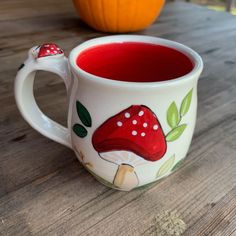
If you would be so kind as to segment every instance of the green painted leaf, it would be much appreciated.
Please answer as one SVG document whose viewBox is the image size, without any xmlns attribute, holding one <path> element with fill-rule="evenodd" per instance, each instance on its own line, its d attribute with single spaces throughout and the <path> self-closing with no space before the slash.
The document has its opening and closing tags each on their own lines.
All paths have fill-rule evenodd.
<svg viewBox="0 0 236 236">
<path fill-rule="evenodd" d="M 175 155 L 172 156 L 165 162 L 164 163 L 160 168 L 158 171 L 156 176 L 157 178 L 165 175 L 170 171 L 174 163 L 175 159 Z"/>
<path fill-rule="evenodd" d="M 90 115 L 87 109 L 78 101 L 76 101 L 76 103 L 77 113 L 81 121 L 85 126 L 90 127 L 92 126 L 92 120 Z"/>
<path fill-rule="evenodd" d="M 174 141 L 179 138 L 184 131 L 187 126 L 186 124 L 183 124 L 179 126 L 170 131 L 166 136 L 166 141 L 169 142 Z"/>
<path fill-rule="evenodd" d="M 82 125 L 78 124 L 74 124 L 73 129 L 73 130 L 77 136 L 82 137 L 80 138 L 84 138 L 87 134 L 87 131 Z"/>
<path fill-rule="evenodd" d="M 171 128 L 175 128 L 178 124 L 180 120 L 180 118 L 178 110 L 175 102 L 172 102 L 168 109 L 167 114 L 167 121 L 169 125 Z"/>
<path fill-rule="evenodd" d="M 192 98 L 192 94 L 193 90 L 192 88 L 185 97 L 182 102 L 180 109 L 180 115 L 183 116 L 188 112 L 191 102 Z"/>
<path fill-rule="evenodd" d="M 174 171 L 179 168 L 182 164 L 184 160 L 185 159 L 182 159 L 176 163 L 172 169 L 172 171 Z"/>
</svg>

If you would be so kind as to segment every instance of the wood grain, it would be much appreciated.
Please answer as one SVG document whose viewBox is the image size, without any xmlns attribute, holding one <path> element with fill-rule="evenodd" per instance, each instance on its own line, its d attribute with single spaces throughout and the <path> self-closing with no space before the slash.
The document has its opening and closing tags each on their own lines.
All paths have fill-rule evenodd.
<svg viewBox="0 0 236 236">
<path fill-rule="evenodd" d="M 181 2 L 167 3 L 160 17 L 150 28 L 137 33 L 172 39 L 188 45 L 200 53 L 204 60 L 205 68 L 199 83 L 199 104 L 196 131 L 188 156 L 181 167 L 169 177 L 159 182 L 128 193 L 115 191 L 100 184 L 82 168 L 72 151 L 43 137 L 31 128 L 21 117 L 16 107 L 13 95 L 13 81 L 18 67 L 25 58 L 28 48 L 43 42 L 53 41 L 59 44 L 68 53 L 76 45 L 88 39 L 105 35 L 88 28 L 76 15 L 71 2 L 64 0 L 55 1 L 47 0 L 36 1 L 24 0 L 2 0 L 0 8 L 0 73 L 0 102 L 1 106 L 0 125 L 0 235 L 101 235 L 179 235 L 213 235 L 222 236 L 236 235 L 236 95 L 236 50 L 235 46 L 236 30 L 236 18 L 229 14 L 211 11 L 199 6 Z M 35 86 L 35 95 L 42 110 L 51 117 L 61 123 L 66 124 L 66 95 L 64 85 L 55 75 L 39 71 Z M 181 227 L 171 224 L 178 221 Z"/>
</svg>

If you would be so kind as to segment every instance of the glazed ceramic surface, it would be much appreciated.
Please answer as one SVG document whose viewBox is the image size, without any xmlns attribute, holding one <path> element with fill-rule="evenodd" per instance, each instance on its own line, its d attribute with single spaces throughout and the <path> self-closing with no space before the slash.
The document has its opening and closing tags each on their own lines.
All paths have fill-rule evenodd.
<svg viewBox="0 0 236 236">
<path fill-rule="evenodd" d="M 63 51 L 55 44 L 46 44 L 30 49 L 28 58 L 20 68 L 16 77 L 15 86 L 16 102 L 24 118 L 37 130 L 44 135 L 74 150 L 78 158 L 88 171 L 94 175 L 98 180 L 107 186 L 122 190 L 130 190 L 151 183 L 168 175 L 177 168 L 187 154 L 194 131 L 197 107 L 197 82 L 204 65 L 199 55 L 189 48 L 178 43 L 154 37 L 142 36 L 121 35 L 104 37 L 90 40 L 80 45 L 72 50 L 68 60 L 64 55 Z M 76 63 L 77 56 L 84 50 L 94 46 L 115 42 L 142 42 L 168 46 L 182 52 L 190 58 L 194 65 L 193 70 L 184 76 L 168 81 L 145 83 L 117 81 L 108 79 L 104 79 L 86 72 L 79 68 Z M 33 94 L 33 83 L 36 70 L 44 70 L 58 74 L 65 83 L 68 94 L 69 107 L 68 116 L 68 128 L 62 126 L 49 118 L 41 112 L 36 103 Z"/>
</svg>

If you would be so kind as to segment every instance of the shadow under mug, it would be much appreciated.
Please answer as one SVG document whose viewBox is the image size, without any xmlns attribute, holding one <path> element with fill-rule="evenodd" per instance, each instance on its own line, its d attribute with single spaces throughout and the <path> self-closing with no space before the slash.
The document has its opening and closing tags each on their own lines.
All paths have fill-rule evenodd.
<svg viewBox="0 0 236 236">
<path fill-rule="evenodd" d="M 127 191 L 150 183 L 160 179 L 172 173 L 180 164 L 187 154 L 193 134 L 196 120 L 197 102 L 197 82 L 203 68 L 203 63 L 201 57 L 191 49 L 179 43 L 155 37 L 132 35 L 120 35 L 97 38 L 87 41 L 74 48 L 70 53 L 69 58 L 65 57 L 63 51 L 55 44 L 48 43 L 40 46 L 33 47 L 29 52 L 28 58 L 18 71 L 15 81 L 15 96 L 18 108 L 25 119 L 31 126 L 45 136 L 74 150 L 78 159 L 91 174 L 106 186 Z M 117 43 L 121 44 L 128 43 L 142 43 L 166 47 L 182 54 L 193 64 L 189 72 L 177 77 L 162 81 L 133 82 L 104 78 L 85 70 L 78 65 L 77 59 L 87 50 L 101 46 Z M 62 78 L 66 86 L 68 97 L 68 127 L 64 127 L 46 116 L 37 106 L 33 93 L 33 86 L 35 74 L 37 70 L 49 71 L 58 75 Z M 139 64 L 142 69 L 142 76 L 148 75 L 147 68 Z M 102 54 L 96 54 L 94 61 L 101 62 Z M 116 59 L 116 52 L 109 59 L 114 63 Z M 156 71 L 160 70 L 161 65 L 156 62 Z M 167 58 L 165 63 L 169 63 L 167 68 L 173 68 Z M 104 65 L 110 65 L 108 58 Z M 135 50 L 140 50 L 137 46 Z"/>
</svg>

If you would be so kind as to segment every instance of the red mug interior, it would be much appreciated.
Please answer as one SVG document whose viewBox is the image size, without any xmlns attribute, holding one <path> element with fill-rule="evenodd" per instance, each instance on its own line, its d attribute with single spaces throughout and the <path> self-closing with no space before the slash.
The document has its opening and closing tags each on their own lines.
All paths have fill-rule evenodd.
<svg viewBox="0 0 236 236">
<path fill-rule="evenodd" d="M 121 43 L 112 43 L 95 46 L 86 49 L 80 53 L 76 60 L 77 65 L 83 70 L 91 74 L 107 79 L 131 82 L 153 82 L 171 80 L 185 75 L 193 70 L 194 64 L 188 56 L 177 50 L 166 46 L 147 43 L 133 42 L 123 42 Z"/>
</svg>

